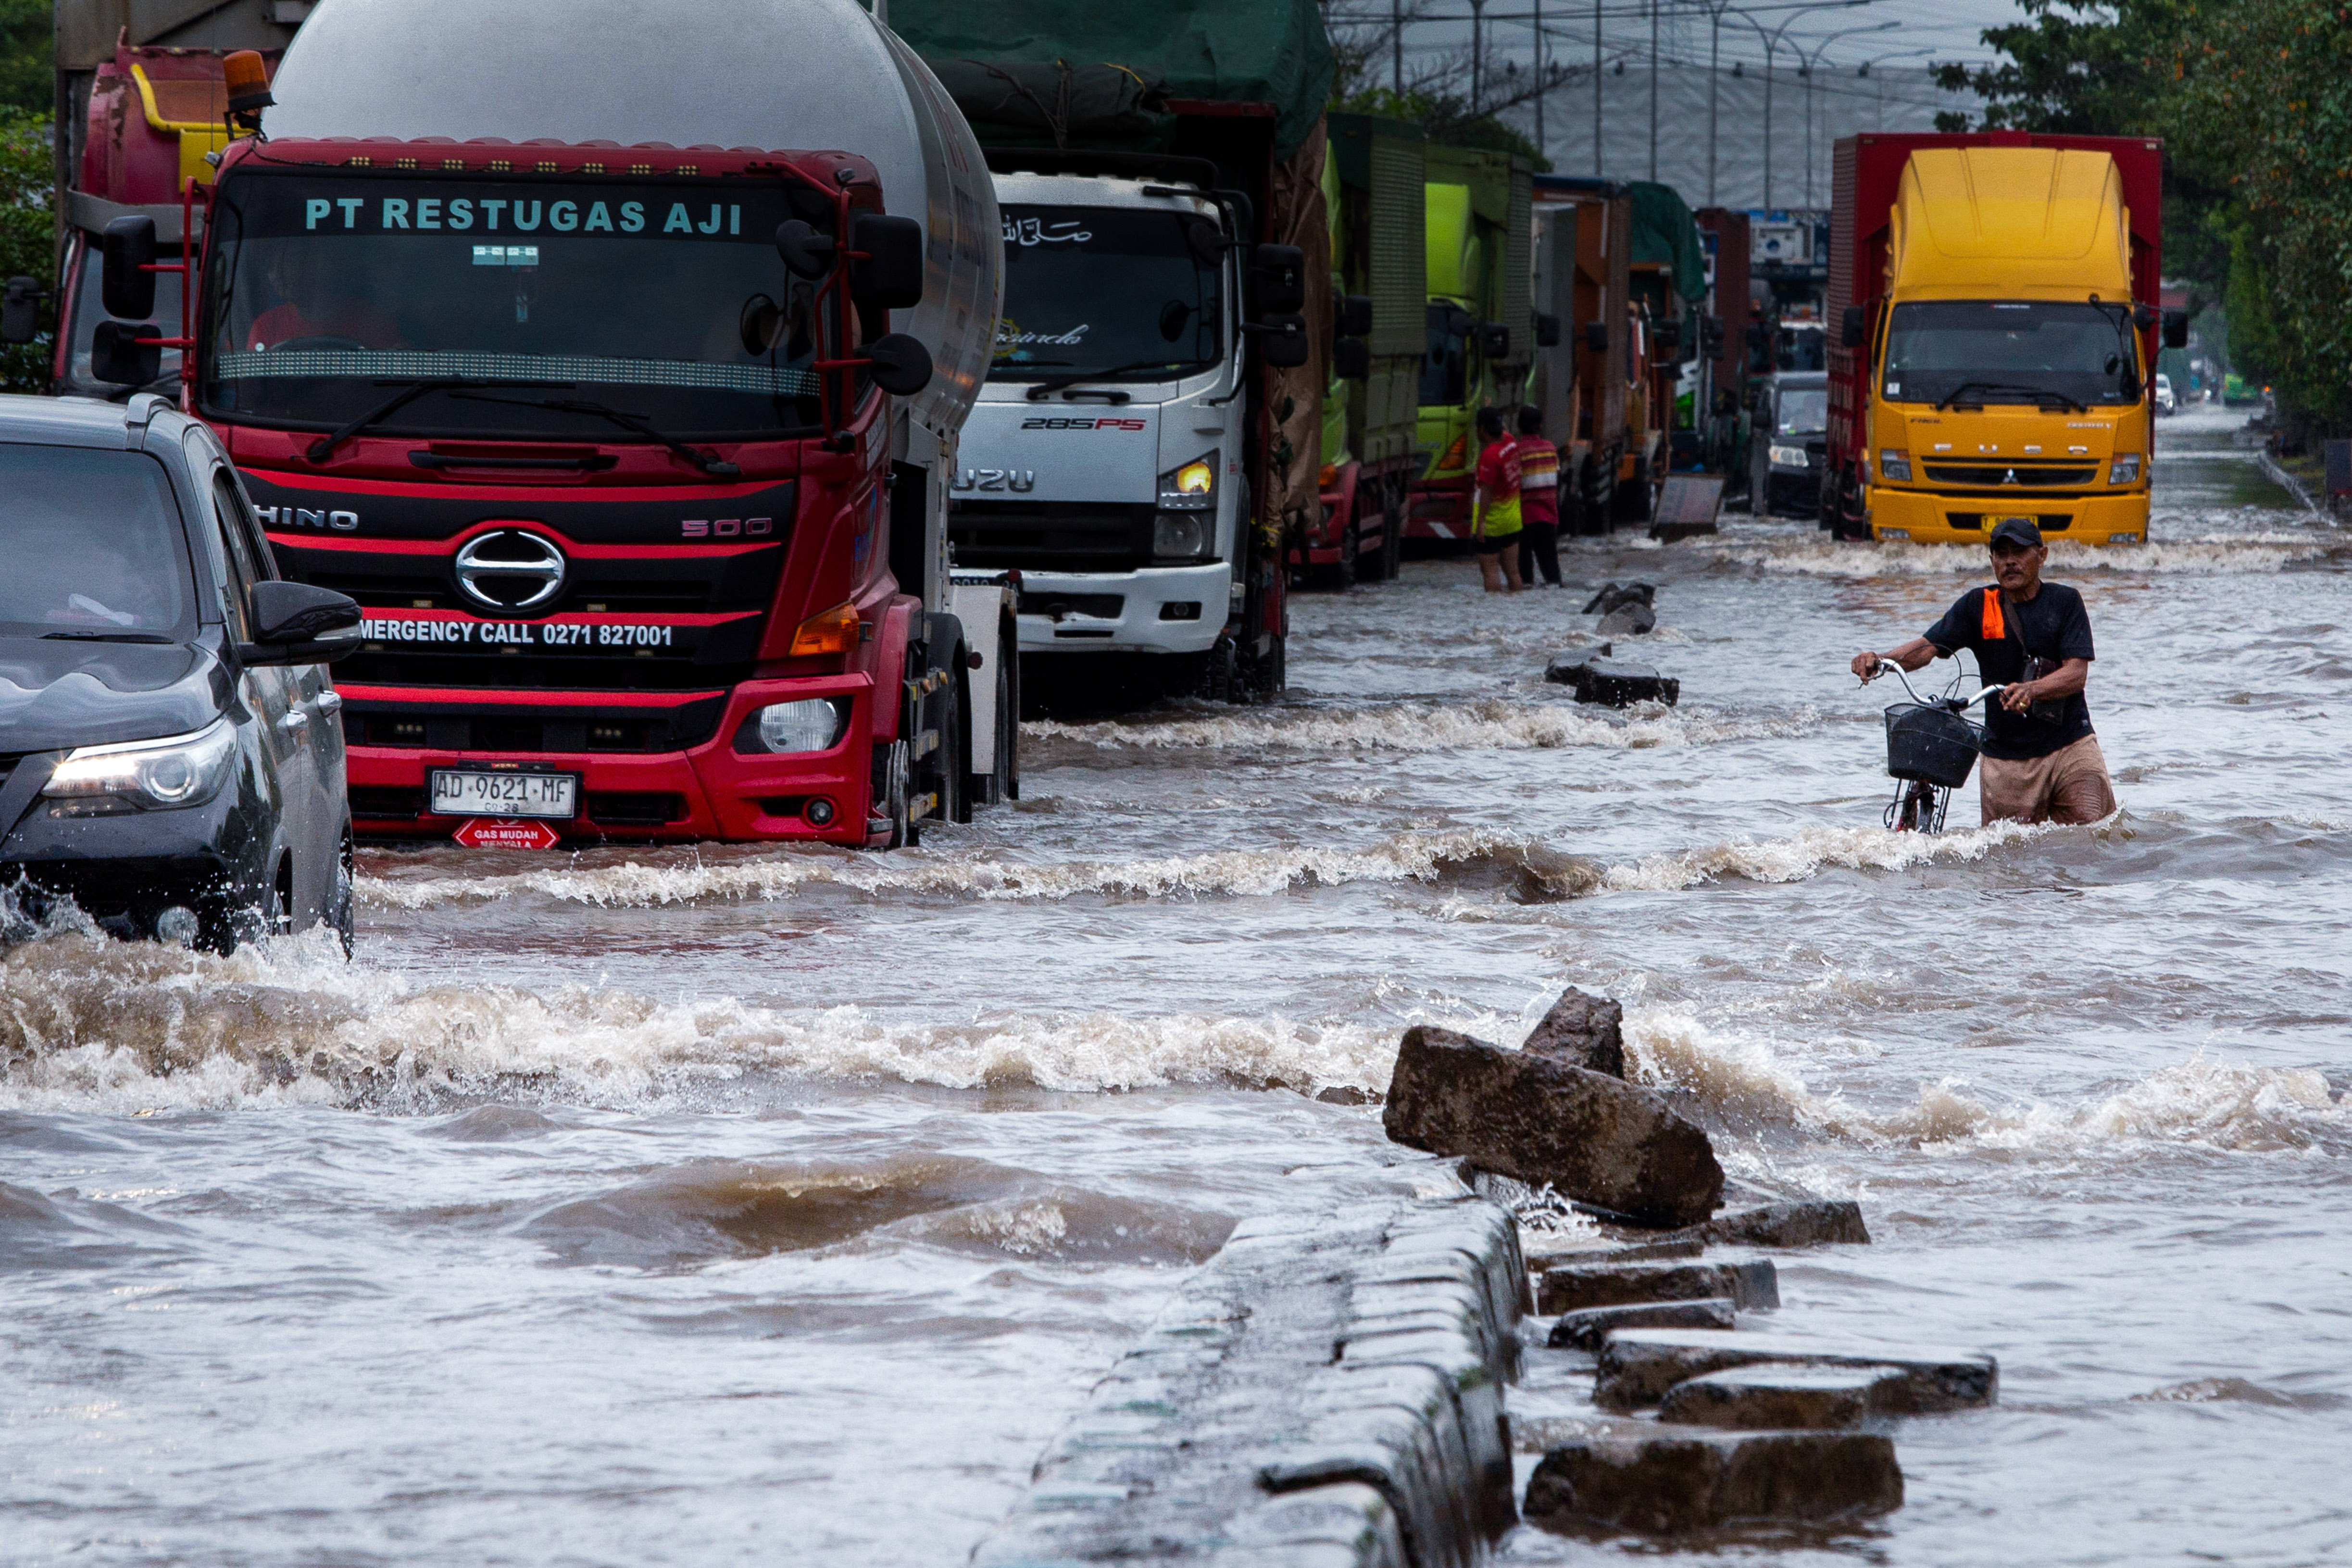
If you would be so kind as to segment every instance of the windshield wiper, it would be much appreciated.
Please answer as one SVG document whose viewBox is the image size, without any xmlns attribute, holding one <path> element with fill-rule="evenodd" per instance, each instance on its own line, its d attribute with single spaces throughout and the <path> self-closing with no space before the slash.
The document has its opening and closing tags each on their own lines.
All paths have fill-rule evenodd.
<svg viewBox="0 0 2352 1568">
<path fill-rule="evenodd" d="M 1215 364 L 1216 359 L 1195 359 L 1177 361 L 1161 359 L 1121 364 L 1103 370 L 1048 378 L 1027 389 L 1026 397 L 1034 401 L 1083 383 L 1107 380 L 1116 376 L 1144 371 L 1163 369 L 1179 372 Z"/>
<path fill-rule="evenodd" d="M 76 640 L 153 645 L 171 645 L 176 639 L 158 634 L 144 632 L 79 631 L 54 631 L 42 634 L 42 640 Z"/>
<path fill-rule="evenodd" d="M 1973 389 L 1982 394 L 2022 394 L 2039 405 L 2053 401 L 2068 410 L 2087 413 L 2088 406 L 2063 394 L 2052 389 L 1983 381 L 1965 381 L 1935 405 L 1938 412 L 1958 406 L 1962 395 Z"/>
<path fill-rule="evenodd" d="M 733 478 L 740 475 L 740 466 L 698 450 L 654 426 L 645 416 L 620 410 L 590 399 L 517 399 L 460 394 L 463 400 L 540 408 L 554 411 L 582 414 L 603 418 L 659 444 L 689 463 L 709 478 Z"/>
<path fill-rule="evenodd" d="M 304 454 L 312 464 L 324 463 L 341 445 L 422 396 L 435 391 L 496 385 L 567 386 L 572 383 L 557 381 L 541 382 L 499 383 L 471 377 L 444 376 L 415 381 L 384 402 L 313 442 Z"/>
</svg>

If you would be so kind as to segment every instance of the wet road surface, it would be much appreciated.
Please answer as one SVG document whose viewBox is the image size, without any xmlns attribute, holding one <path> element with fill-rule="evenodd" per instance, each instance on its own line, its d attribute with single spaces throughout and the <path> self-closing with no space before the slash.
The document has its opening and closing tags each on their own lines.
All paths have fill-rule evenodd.
<svg viewBox="0 0 2352 1568">
<path fill-rule="evenodd" d="M 214 960 L 59 931 L 0 958 L 0 1521 L 9 1563 L 954 1563 L 1015 1498 L 1037 1451 L 1189 1268 L 1301 1165 L 1368 1161 L 1396 1034 L 1416 1020 L 1513 1039 L 1567 982 L 1622 997 L 1640 1074 L 1688 1093 L 1738 1175 L 1862 1198 L 1877 1244 L 1789 1258 L 1781 1322 L 1982 1347 L 2001 1357 L 2000 1408 L 1902 1427 L 1909 1505 L 1865 1532 L 1782 1542 L 1780 1560 L 1946 1563 L 2352 1561 L 2352 1051 L 2348 540 L 2272 489 L 2217 410 L 2162 425 L 2153 543 L 2095 554 L 2058 546 L 2049 575 L 2084 591 L 2100 649 L 2088 697 L 2125 810 L 2101 827 L 1978 830 L 1972 786 L 1934 841 L 1883 832 L 1882 688 L 1857 690 L 1845 660 L 1912 637 L 1985 573 L 1975 552 L 1832 545 L 1808 524 L 1732 520 L 1720 538 L 1663 550 L 1628 538 L 1568 551 L 1570 591 L 1485 597 L 1470 562 L 1410 563 L 1401 584 L 1295 601 L 1290 693 L 1262 710 L 1174 704 L 1113 722 L 1029 725 L 1024 801 L 894 857 L 725 847 L 536 856 L 441 848 L 365 853 L 358 961 L 308 937 Z M 1662 625 L 1638 653 L 1684 679 L 1680 709 L 1604 714 L 1538 679 L 1593 584 L 1654 581 Z M 1554 1563 L 1638 1552 L 1521 1531 L 1507 1558 Z M 1572 1414 L 1581 1383 L 1538 1365 L 1514 1412 Z M 1731 1541 L 1699 1556 L 1760 1557 L 1770 1543 Z"/>
</svg>

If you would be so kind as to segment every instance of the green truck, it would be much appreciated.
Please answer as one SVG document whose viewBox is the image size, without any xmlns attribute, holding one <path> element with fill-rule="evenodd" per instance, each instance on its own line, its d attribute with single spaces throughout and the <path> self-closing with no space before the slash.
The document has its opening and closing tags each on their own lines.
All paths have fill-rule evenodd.
<svg viewBox="0 0 2352 1568">
<path fill-rule="evenodd" d="M 1328 221 L 1334 310 L 1333 371 L 1323 405 L 1319 517 L 1292 537 L 1292 568 L 1307 581 L 1324 585 L 1385 579 L 1396 574 L 1415 458 L 1420 377 L 1425 345 L 1424 137 L 1417 126 L 1361 113 L 1327 115 L 1328 146 L 1321 184 Z"/>
<path fill-rule="evenodd" d="M 1475 419 L 1481 406 L 1517 404 L 1525 388 L 1538 334 L 1532 291 L 1532 165 L 1518 154 L 1433 144 L 1426 151 L 1424 212 L 1427 304 L 1416 437 L 1417 473 L 1404 538 L 1449 544 L 1466 543 L 1471 533 L 1470 502 L 1477 455 Z"/>
</svg>

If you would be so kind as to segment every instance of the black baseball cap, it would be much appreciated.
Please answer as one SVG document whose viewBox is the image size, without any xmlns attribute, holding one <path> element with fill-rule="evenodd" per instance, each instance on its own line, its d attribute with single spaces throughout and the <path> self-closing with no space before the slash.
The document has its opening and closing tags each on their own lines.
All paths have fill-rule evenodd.
<svg viewBox="0 0 2352 1568">
<path fill-rule="evenodd" d="M 2011 517 L 2003 520 L 1993 530 L 1989 540 L 1989 547 L 1997 548 L 2005 542 L 2025 549 L 2040 548 L 2044 542 L 2038 525 L 2029 519 Z"/>
</svg>

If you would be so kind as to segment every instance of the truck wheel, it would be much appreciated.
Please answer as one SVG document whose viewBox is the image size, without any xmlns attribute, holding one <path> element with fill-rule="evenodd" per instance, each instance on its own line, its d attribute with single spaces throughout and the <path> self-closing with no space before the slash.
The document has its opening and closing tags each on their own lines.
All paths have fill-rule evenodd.
<svg viewBox="0 0 2352 1568">
<path fill-rule="evenodd" d="M 1391 481 L 1388 487 L 1383 507 L 1385 528 L 1381 574 L 1382 579 L 1392 581 L 1401 574 L 1402 540 L 1408 506 L 1408 489 L 1402 479 Z"/>
<path fill-rule="evenodd" d="M 1201 692 L 1207 700 L 1219 703 L 1232 703 L 1241 700 L 1237 649 L 1234 638 L 1222 633 L 1205 658 Z"/>
<path fill-rule="evenodd" d="M 936 805 L 928 815 L 943 823 L 971 821 L 971 808 L 965 794 L 969 748 L 964 728 L 964 682 L 961 675 L 961 649 L 957 649 L 958 673 L 952 676 L 936 705 L 939 742 L 930 754 L 918 794 L 936 795 Z"/>
<path fill-rule="evenodd" d="M 1017 647 L 1010 636 L 1002 639 L 996 666 L 995 742 L 991 763 L 998 801 L 1019 799 L 1019 795 Z"/>
<path fill-rule="evenodd" d="M 1342 531 L 1339 545 L 1339 560 L 1335 565 L 1312 567 L 1309 574 L 1314 587 L 1342 592 L 1356 576 L 1360 546 L 1359 527 L 1352 514 Z"/>
<path fill-rule="evenodd" d="M 909 746 L 904 736 L 898 740 L 875 745 L 872 768 L 872 806 L 869 813 L 869 832 L 887 826 L 888 837 L 883 847 L 894 849 L 919 844 L 919 829 L 909 815 Z"/>
</svg>

